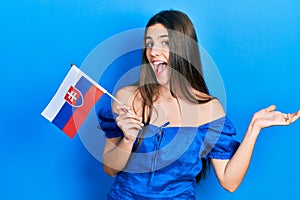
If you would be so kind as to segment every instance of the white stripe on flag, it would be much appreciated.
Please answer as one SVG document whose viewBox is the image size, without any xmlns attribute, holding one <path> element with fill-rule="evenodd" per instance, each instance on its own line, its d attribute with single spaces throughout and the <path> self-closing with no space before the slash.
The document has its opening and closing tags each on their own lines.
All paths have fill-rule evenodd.
<svg viewBox="0 0 300 200">
<path fill-rule="evenodd" d="M 71 69 L 66 76 L 55 95 L 52 99 L 48 105 L 41 114 L 43 116 L 52 123 L 53 120 L 64 104 L 65 102 L 64 97 L 68 90 L 70 86 L 74 86 L 79 80 L 82 76 L 82 73 L 80 73 L 81 71 L 76 67 L 72 67 Z"/>
</svg>

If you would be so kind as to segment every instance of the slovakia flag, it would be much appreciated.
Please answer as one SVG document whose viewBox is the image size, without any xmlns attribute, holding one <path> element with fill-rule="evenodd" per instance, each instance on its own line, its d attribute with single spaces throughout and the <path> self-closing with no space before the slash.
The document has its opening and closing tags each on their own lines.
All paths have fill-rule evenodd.
<svg viewBox="0 0 300 200">
<path fill-rule="evenodd" d="M 95 104 L 106 91 L 106 90 L 99 85 L 75 66 L 73 65 L 71 69 L 63 81 L 55 95 L 48 105 L 42 113 L 44 117 L 54 124 L 70 137 L 72 138 L 77 132 L 83 123 L 88 114 L 92 108 Z"/>
</svg>

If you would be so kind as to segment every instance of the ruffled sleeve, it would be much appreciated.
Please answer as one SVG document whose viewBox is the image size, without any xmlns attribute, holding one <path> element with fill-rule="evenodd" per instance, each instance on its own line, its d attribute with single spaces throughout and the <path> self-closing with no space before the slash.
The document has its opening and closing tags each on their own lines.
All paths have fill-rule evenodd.
<svg viewBox="0 0 300 200">
<path fill-rule="evenodd" d="M 114 114 L 110 108 L 101 108 L 98 112 L 98 116 L 100 128 L 104 131 L 106 137 L 109 138 L 123 137 L 123 133 L 121 129 L 120 129 L 115 121 Z"/>
<path fill-rule="evenodd" d="M 233 136 L 237 135 L 236 134 L 236 130 L 234 126 L 227 116 L 224 117 L 216 120 L 208 124 L 206 124 L 206 127 L 207 131 L 203 139 L 203 144 L 201 152 L 201 157 L 207 158 L 222 159 L 229 159 L 233 156 L 240 144 L 237 140 L 235 140 Z"/>
</svg>

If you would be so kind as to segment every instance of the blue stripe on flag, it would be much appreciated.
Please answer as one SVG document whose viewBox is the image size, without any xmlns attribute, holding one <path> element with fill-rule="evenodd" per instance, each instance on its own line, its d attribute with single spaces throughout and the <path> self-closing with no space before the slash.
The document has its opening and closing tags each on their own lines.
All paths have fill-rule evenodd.
<svg viewBox="0 0 300 200">
<path fill-rule="evenodd" d="M 63 129 L 65 125 L 69 120 L 73 113 L 76 109 L 76 108 L 71 106 L 70 104 L 66 102 L 62 107 L 56 116 L 53 120 L 52 123 L 56 125 L 58 128 Z"/>
<path fill-rule="evenodd" d="M 84 96 L 88 90 L 92 85 L 93 84 L 84 77 L 81 77 L 80 79 L 75 86 L 75 88 L 77 88 L 82 94 Z"/>
<path fill-rule="evenodd" d="M 65 102 L 61 109 L 60 110 L 53 120 L 52 123 L 56 125 L 58 128 L 63 129 L 73 114 L 73 113 L 77 108 L 70 105 L 69 103 Z M 92 83 L 85 78 L 83 77 L 81 77 L 77 83 L 76 82 L 75 88 L 79 90 L 82 93 L 83 97 L 92 85 Z M 64 102 L 64 97 L 61 97 L 63 100 Z M 81 105 L 84 106 L 84 105 L 85 104 Z"/>
</svg>

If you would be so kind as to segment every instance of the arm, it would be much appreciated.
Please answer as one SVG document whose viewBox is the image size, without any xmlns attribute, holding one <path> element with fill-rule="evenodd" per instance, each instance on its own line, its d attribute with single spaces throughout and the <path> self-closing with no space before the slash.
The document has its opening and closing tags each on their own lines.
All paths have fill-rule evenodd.
<svg viewBox="0 0 300 200">
<path fill-rule="evenodd" d="M 124 136 L 122 139 L 121 137 L 106 139 L 105 146 L 103 152 L 103 166 L 104 170 L 108 175 L 113 176 L 123 169 L 126 165 L 131 154 L 132 148 L 135 140 L 138 133 L 141 129 L 143 125 L 140 118 L 135 114 L 129 106 L 123 105 L 118 105 L 115 101 L 112 107 L 114 112 L 115 112 L 119 115 L 116 119 L 117 124 L 123 132 Z M 125 89 L 121 89 L 116 95 L 116 99 L 117 97 L 121 102 L 125 102 L 130 103 L 129 99 L 132 94 L 132 90 Z"/>
<path fill-rule="evenodd" d="M 118 138 L 116 138 L 106 139 L 106 141 L 103 153 L 103 166 L 104 170 L 108 175 L 113 176 L 115 175 L 125 167 L 129 158 L 130 157 L 132 148 L 134 141 L 128 139 L 124 137 L 122 140 L 119 136 Z"/>
<path fill-rule="evenodd" d="M 292 114 L 285 114 L 274 110 L 277 108 L 273 105 L 254 114 L 244 138 L 234 155 L 230 160 L 222 160 L 212 159 L 212 163 L 218 179 L 221 185 L 227 190 L 233 193 L 238 187 L 242 181 L 246 173 L 249 166 L 252 155 L 256 141 L 261 129 L 272 126 L 279 125 L 289 125 L 300 117 L 300 111 L 296 112 Z"/>
</svg>

